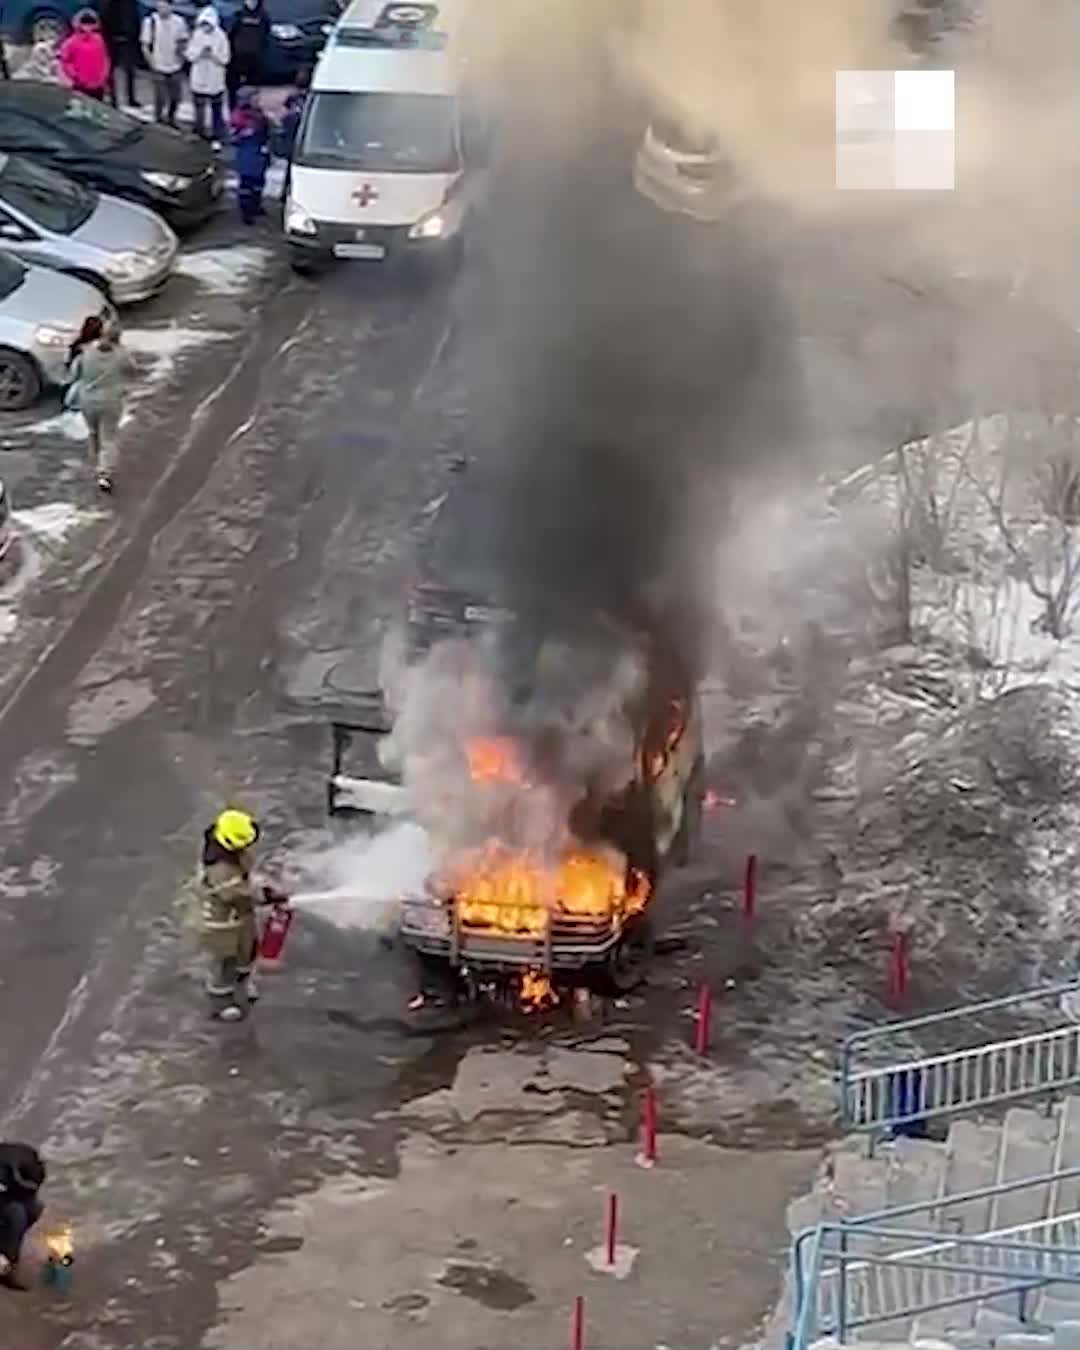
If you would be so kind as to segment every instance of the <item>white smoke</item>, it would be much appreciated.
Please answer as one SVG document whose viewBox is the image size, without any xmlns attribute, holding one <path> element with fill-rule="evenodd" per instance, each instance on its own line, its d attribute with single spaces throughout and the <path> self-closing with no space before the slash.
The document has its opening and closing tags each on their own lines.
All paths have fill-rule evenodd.
<svg viewBox="0 0 1080 1350">
<path fill-rule="evenodd" d="M 372 835 L 356 836 L 326 850 L 292 855 L 288 860 L 287 875 L 292 903 L 342 927 L 388 932 L 395 928 L 401 899 L 422 894 L 433 865 L 429 837 L 419 825 L 407 821 Z"/>
<path fill-rule="evenodd" d="M 431 838 L 437 860 L 444 861 L 494 842 L 554 861 L 571 841 L 571 811 L 584 797 L 603 801 L 627 785 L 635 774 L 636 741 L 633 708 L 646 694 L 645 654 L 625 637 L 602 632 L 572 644 L 548 638 L 533 652 L 524 634 L 440 641 L 415 666 L 399 668 L 384 692 L 393 715 L 393 729 L 380 748 L 384 766 L 401 777 L 415 818 Z"/>
</svg>

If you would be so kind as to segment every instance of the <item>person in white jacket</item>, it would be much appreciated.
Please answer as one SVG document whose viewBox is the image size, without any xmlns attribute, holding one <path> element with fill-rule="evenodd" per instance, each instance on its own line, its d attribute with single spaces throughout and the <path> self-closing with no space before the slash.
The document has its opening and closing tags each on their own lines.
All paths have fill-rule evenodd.
<svg viewBox="0 0 1080 1350">
<path fill-rule="evenodd" d="M 174 127 L 182 86 L 183 72 L 189 35 L 187 25 L 181 16 L 175 13 L 170 0 L 156 0 L 155 10 L 143 20 L 140 36 L 142 51 L 153 80 L 155 117 L 157 121 Z"/>
<path fill-rule="evenodd" d="M 223 101 L 226 84 L 226 73 L 231 57 L 230 39 L 222 28 L 217 10 L 212 4 L 201 9 L 196 17 L 194 30 L 188 44 L 189 77 L 195 112 L 195 129 L 202 136 L 220 145 L 225 137 Z"/>
</svg>

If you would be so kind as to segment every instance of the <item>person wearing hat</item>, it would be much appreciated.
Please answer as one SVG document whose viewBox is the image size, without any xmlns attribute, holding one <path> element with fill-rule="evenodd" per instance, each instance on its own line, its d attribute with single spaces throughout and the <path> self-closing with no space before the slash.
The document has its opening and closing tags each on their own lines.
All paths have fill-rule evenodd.
<svg viewBox="0 0 1080 1350">
<path fill-rule="evenodd" d="M 241 1021 L 257 998 L 253 974 L 258 945 L 257 907 L 287 904 L 287 897 L 271 885 L 258 886 L 252 879 L 253 849 L 259 835 L 258 823 L 245 811 L 227 807 L 205 831 L 198 874 L 200 906 L 200 931 L 208 959 L 206 990 L 213 1018 L 225 1022 Z"/>
<path fill-rule="evenodd" d="M 72 89 L 96 99 L 103 101 L 110 86 L 111 64 L 109 53 L 97 13 L 91 9 L 82 9 L 74 18 L 72 31 L 61 44 L 59 50 L 59 62 L 63 76 Z"/>
</svg>

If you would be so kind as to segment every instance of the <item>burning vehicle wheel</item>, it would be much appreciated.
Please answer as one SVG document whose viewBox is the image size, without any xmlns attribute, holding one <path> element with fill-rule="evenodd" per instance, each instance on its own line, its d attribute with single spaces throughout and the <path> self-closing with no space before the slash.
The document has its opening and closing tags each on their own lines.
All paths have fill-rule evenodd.
<svg viewBox="0 0 1080 1350">
<path fill-rule="evenodd" d="M 622 939 L 612 954 L 606 970 L 606 982 L 615 993 L 628 993 L 637 988 L 645 979 L 655 953 L 655 931 L 650 920 L 644 916 L 628 927 Z"/>
</svg>

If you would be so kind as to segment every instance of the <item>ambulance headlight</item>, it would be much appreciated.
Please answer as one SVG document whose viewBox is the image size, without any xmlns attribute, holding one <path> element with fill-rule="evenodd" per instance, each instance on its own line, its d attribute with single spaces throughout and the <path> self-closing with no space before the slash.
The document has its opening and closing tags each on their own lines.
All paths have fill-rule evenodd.
<svg viewBox="0 0 1080 1350">
<path fill-rule="evenodd" d="M 423 217 L 412 226 L 409 231 L 409 238 L 413 239 L 436 240 L 442 238 L 446 231 L 446 219 L 442 211 L 435 211 Z"/>
<path fill-rule="evenodd" d="M 287 206 L 285 214 L 285 230 L 287 234 L 313 236 L 318 232 L 314 221 L 302 207 L 290 201 Z"/>
</svg>

